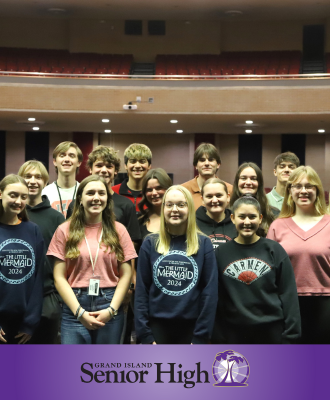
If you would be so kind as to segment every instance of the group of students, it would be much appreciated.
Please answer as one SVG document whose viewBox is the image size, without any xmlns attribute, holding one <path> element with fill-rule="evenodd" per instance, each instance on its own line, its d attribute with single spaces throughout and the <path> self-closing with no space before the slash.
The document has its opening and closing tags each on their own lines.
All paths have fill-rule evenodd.
<svg viewBox="0 0 330 400">
<path fill-rule="evenodd" d="M 148 344 L 265 343 L 330 343 L 330 337 L 330 282 L 329 217 L 321 181 L 314 168 L 299 165 L 299 160 L 294 153 L 282 153 L 274 160 L 274 174 L 278 181 L 270 193 L 265 193 L 262 172 L 256 164 L 249 162 L 239 167 L 232 185 L 216 177 L 221 162 L 219 152 L 212 144 L 202 143 L 195 151 L 193 163 L 197 173 L 195 178 L 181 185 L 173 185 L 169 175 L 161 168 L 151 169 L 152 153 L 146 145 L 134 143 L 125 150 L 124 161 L 128 178 L 119 184 L 112 186 L 120 168 L 120 160 L 115 149 L 99 145 L 89 154 L 86 166 L 90 175 L 78 184 L 76 174 L 84 156 L 74 142 L 62 142 L 53 151 L 53 162 L 59 178 L 49 186 L 47 169 L 40 162 L 33 160 L 23 164 L 16 175 L 8 175 L 0 183 L 0 343 L 23 343 L 46 344 L 57 343 L 60 329 L 62 344 L 116 344 L 129 343 L 133 316 L 138 343 Z"/>
</svg>

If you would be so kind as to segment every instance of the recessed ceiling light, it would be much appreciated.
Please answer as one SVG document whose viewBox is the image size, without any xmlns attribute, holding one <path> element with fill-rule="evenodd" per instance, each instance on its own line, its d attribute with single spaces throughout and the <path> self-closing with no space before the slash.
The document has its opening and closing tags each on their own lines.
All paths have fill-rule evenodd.
<svg viewBox="0 0 330 400">
<path fill-rule="evenodd" d="M 108 119 L 102 119 L 102 120 L 103 123 L 107 123 L 111 121 Z"/>
<path fill-rule="evenodd" d="M 253 124 L 253 121 L 251 120 L 246 120 L 245 123 L 248 124 Z"/>
<path fill-rule="evenodd" d="M 245 133 L 252 133 L 252 130 L 248 130 L 250 129 L 246 130 L 245 129 Z"/>
<path fill-rule="evenodd" d="M 103 132 L 107 133 L 111 133 L 111 130 L 107 129 Z"/>
<path fill-rule="evenodd" d="M 34 127 L 32 129 L 35 131 L 37 131 L 41 128 L 37 127 Z"/>
<path fill-rule="evenodd" d="M 325 133 L 325 130 L 323 129 L 319 129 L 318 132 L 321 133 Z"/>
<path fill-rule="evenodd" d="M 170 119 L 170 123 L 174 123 L 172 124 L 178 123 L 178 120 L 173 120 L 175 119 L 171 120 Z"/>
<path fill-rule="evenodd" d="M 31 121 L 32 122 L 36 120 L 37 119 L 32 117 L 27 119 L 29 120 L 27 121 Z"/>
<path fill-rule="evenodd" d="M 177 133 L 183 133 L 183 130 L 176 130 Z"/>
</svg>

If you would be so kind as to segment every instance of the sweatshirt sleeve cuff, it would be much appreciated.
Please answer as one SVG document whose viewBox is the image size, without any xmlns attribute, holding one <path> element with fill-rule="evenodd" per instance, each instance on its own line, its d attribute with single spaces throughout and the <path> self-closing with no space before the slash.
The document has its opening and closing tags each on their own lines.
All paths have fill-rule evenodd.
<svg viewBox="0 0 330 400">
<path fill-rule="evenodd" d="M 142 338 L 141 339 L 141 343 L 144 344 L 152 344 L 155 340 L 152 334 L 148 334 L 148 335 Z"/>
<path fill-rule="evenodd" d="M 22 333 L 28 334 L 32 336 L 35 330 L 35 328 L 31 328 L 30 326 L 25 325 L 21 325 L 21 328 L 20 326 L 19 332 L 24 332 Z"/>
</svg>

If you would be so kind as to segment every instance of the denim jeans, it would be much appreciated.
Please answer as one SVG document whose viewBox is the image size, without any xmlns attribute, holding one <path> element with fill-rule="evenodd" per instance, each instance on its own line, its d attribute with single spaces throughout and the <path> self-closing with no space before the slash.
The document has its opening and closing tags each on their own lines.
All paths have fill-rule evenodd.
<svg viewBox="0 0 330 400">
<path fill-rule="evenodd" d="M 124 322 L 124 315 L 122 306 L 118 311 L 118 315 L 114 317 L 102 328 L 95 330 L 89 330 L 83 326 L 81 322 L 77 320 L 69 308 L 63 303 L 61 331 L 61 338 L 62 344 L 119 344 Z M 74 288 L 73 290 L 81 306 L 88 312 L 98 311 L 106 308 L 109 306 L 116 288 L 100 289 L 100 292 L 98 296 L 92 296 L 88 295 L 88 289 L 78 289 Z"/>
</svg>

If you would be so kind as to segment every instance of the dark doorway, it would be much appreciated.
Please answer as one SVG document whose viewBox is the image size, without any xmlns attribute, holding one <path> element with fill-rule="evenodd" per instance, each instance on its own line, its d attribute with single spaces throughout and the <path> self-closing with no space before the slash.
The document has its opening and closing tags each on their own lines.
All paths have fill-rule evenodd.
<svg viewBox="0 0 330 400">
<path fill-rule="evenodd" d="M 316 60 L 323 59 L 324 55 L 324 51 L 325 33 L 324 25 L 308 25 L 303 27 L 303 57 L 305 61 Z"/>
</svg>

